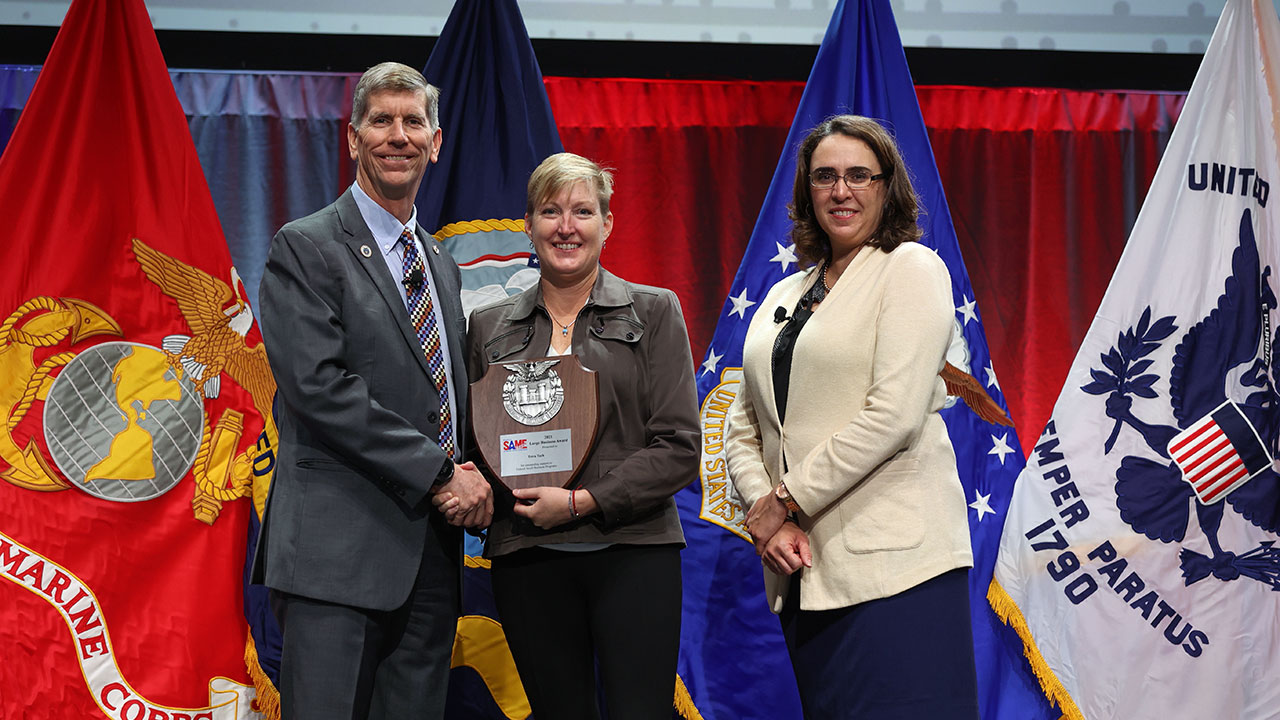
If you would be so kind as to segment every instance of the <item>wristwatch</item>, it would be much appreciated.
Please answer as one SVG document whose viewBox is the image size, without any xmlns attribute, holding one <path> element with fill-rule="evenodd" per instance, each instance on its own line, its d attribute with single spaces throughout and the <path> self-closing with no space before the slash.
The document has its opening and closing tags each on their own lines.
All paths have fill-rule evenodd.
<svg viewBox="0 0 1280 720">
<path fill-rule="evenodd" d="M 802 511 L 799 506 L 793 498 L 791 494 L 786 487 L 784 483 L 780 482 L 776 487 L 774 491 L 775 496 L 786 508 L 789 513 L 794 513 L 798 514 Z"/>
<path fill-rule="evenodd" d="M 454 464 L 451 460 L 447 459 L 446 460 L 438 473 L 431 487 L 432 490 L 438 489 L 452 480 L 455 468 Z"/>
</svg>

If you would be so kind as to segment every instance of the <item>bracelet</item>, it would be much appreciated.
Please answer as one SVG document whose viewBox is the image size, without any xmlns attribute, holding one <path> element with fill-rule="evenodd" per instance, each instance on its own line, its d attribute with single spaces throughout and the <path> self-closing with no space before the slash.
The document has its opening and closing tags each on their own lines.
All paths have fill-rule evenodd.
<svg viewBox="0 0 1280 720">
<path fill-rule="evenodd" d="M 580 516 L 576 508 L 576 489 L 570 490 L 569 501 L 569 506 L 572 519 L 578 519 Z"/>
</svg>

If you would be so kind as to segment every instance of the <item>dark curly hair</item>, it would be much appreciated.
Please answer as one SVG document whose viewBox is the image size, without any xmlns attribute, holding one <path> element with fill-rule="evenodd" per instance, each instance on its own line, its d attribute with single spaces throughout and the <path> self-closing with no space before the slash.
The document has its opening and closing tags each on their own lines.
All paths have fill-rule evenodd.
<svg viewBox="0 0 1280 720">
<path fill-rule="evenodd" d="M 809 180 L 812 155 L 821 141 L 835 133 L 861 140 L 867 144 L 877 157 L 888 184 L 887 202 L 878 227 L 867 241 L 868 245 L 891 251 L 901 243 L 920 240 L 922 232 L 917 223 L 919 202 L 897 144 L 888 131 L 877 120 L 855 115 L 838 115 L 827 118 L 811 130 L 799 146 L 792 203 L 787 206 L 792 225 L 789 236 L 793 243 L 801 267 L 808 267 L 830 259 L 832 251 L 829 239 L 815 216 Z"/>
</svg>

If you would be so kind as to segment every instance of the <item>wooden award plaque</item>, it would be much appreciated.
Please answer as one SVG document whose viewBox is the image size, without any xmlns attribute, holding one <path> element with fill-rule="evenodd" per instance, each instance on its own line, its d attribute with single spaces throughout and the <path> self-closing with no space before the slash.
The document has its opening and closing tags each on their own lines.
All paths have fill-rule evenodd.
<svg viewBox="0 0 1280 720">
<path fill-rule="evenodd" d="M 583 367 L 574 354 L 527 360 L 516 360 L 491 364 L 484 377 L 470 385 L 470 417 L 476 444 L 487 466 L 510 489 L 570 485 L 581 471 L 595 440 L 599 421 L 598 374 Z"/>
</svg>

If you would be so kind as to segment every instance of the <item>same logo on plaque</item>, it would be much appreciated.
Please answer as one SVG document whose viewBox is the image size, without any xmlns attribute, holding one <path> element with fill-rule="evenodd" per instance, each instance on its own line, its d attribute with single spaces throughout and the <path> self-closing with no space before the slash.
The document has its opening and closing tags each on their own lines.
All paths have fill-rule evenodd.
<svg viewBox="0 0 1280 720">
<path fill-rule="evenodd" d="M 488 465 L 508 487 L 568 486 L 577 477 L 594 442 L 598 426 L 598 375 L 583 367 L 575 354 L 502 364 L 506 376 L 495 366 L 480 380 L 471 385 L 471 411 L 472 425 L 479 451 Z"/>
</svg>

